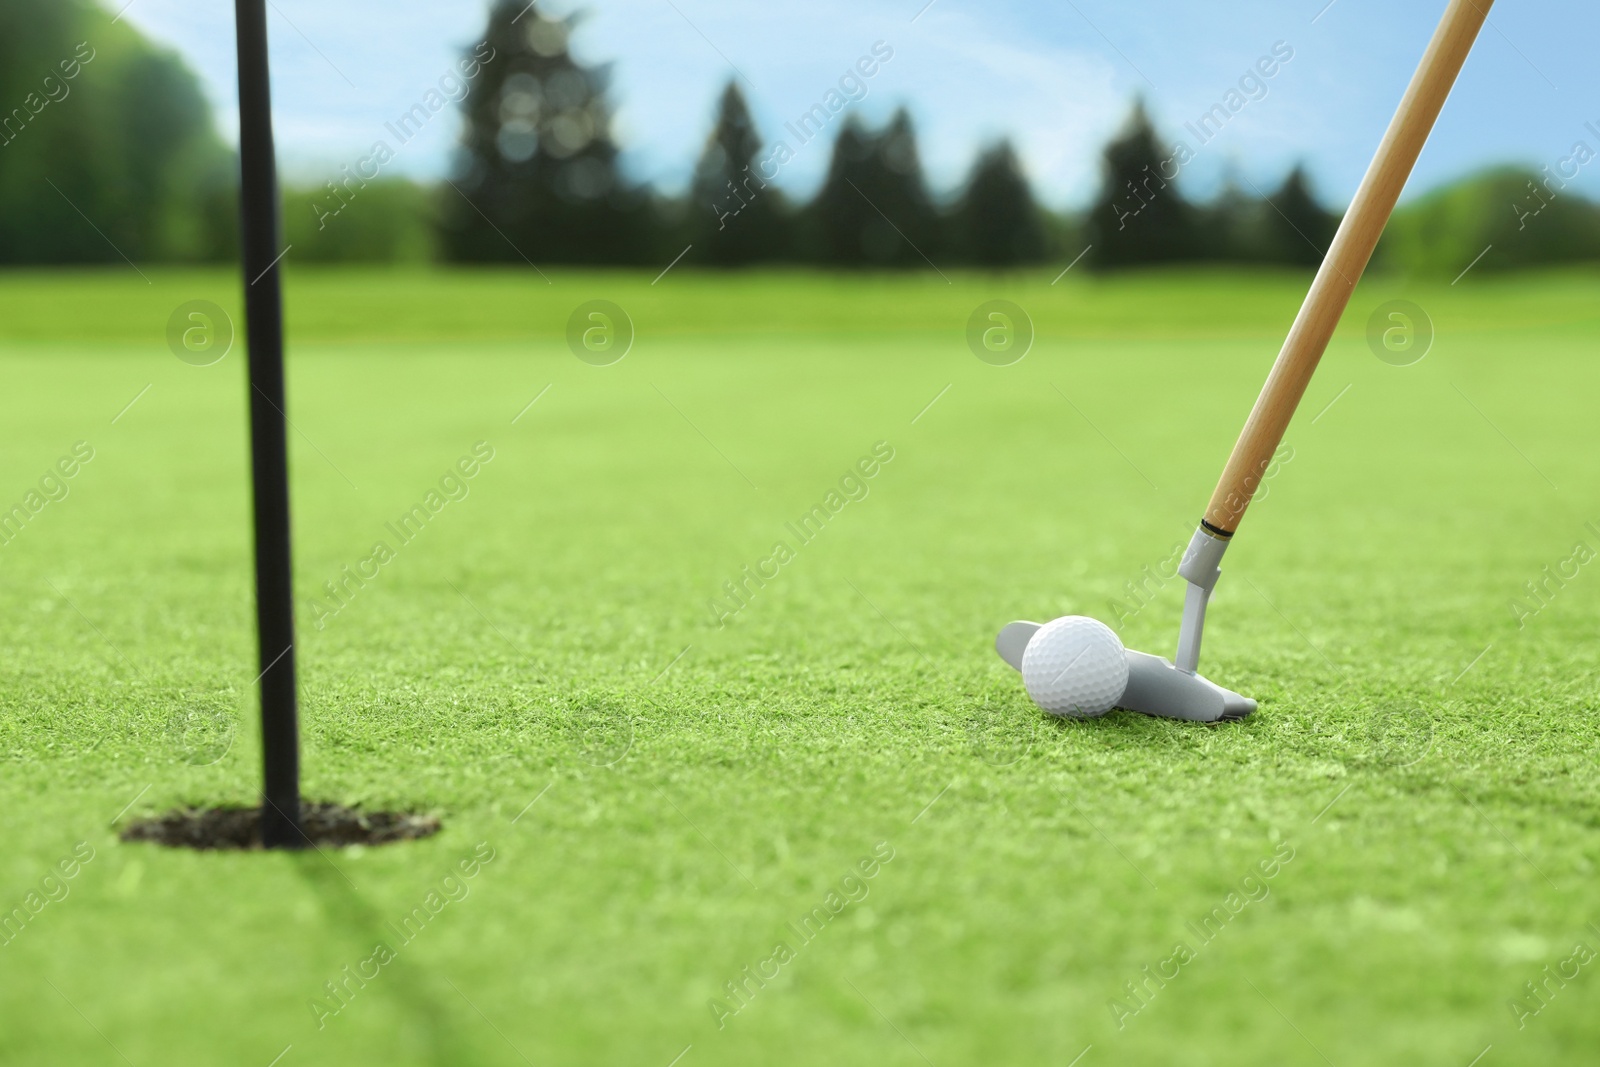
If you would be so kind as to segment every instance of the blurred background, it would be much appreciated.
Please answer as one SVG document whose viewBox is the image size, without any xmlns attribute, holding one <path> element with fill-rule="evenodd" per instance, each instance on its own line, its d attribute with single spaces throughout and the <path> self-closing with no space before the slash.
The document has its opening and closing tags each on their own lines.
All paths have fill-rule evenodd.
<svg viewBox="0 0 1600 1067">
<path fill-rule="evenodd" d="M 952 0 L 847 5 L 830 0 L 791 11 L 710 0 L 613 0 L 409 5 L 274 0 L 269 9 L 288 262 L 586 264 L 729 267 L 760 263 L 917 270 L 1078 262 L 1096 270 L 1184 262 L 1315 266 L 1425 44 L 1441 5 L 1394 6 L 1361 0 L 1205 5 L 1168 0 L 1131 6 L 1009 0 L 977 10 Z M 11 264 L 223 263 L 236 255 L 235 98 L 231 4 L 137 0 L 113 7 L 76 0 L 0 0 L 0 261 Z M 1382 269 L 1445 278 L 1600 257 L 1600 106 L 1591 54 L 1600 14 L 1583 4 L 1543 2 L 1499 6 L 1426 152 L 1376 261 Z"/>
<path fill-rule="evenodd" d="M 752 1064 L 1570 1064 L 1600 1045 L 1600 982 L 1572 979 L 1552 1004 L 1526 998 L 1591 935 L 1600 821 L 1600 580 L 1576 569 L 1600 557 L 1599 278 L 1600 5 L 1576 0 L 1500 0 L 1256 497 L 1210 611 L 1205 673 L 1264 702 L 1251 720 L 1221 731 L 1119 714 L 1083 723 L 1044 717 L 991 648 L 1009 619 L 1098 616 L 1131 648 L 1169 651 L 1184 601 L 1175 561 L 1447 0 L 822 0 L 774 5 L 731 0 L 267 0 L 283 215 L 296 604 L 307 798 L 444 815 L 446 832 L 410 846 L 283 858 L 178 854 L 116 843 L 117 826 L 182 805 L 255 804 L 258 759 L 241 270 L 238 265 L 234 5 L 227 0 L 0 0 L 0 686 L 0 809 L 0 909 L 18 907 L 80 840 L 99 858 L 0 955 L 0 1064 Z M 904 857 L 735 1023 L 708 1009 L 883 839 Z M 481 840 L 505 857 L 326 1028 L 315 1004 Z M 1284 842 L 1304 856 L 1133 1024 L 1109 1007 Z M 464 493 L 440 496 L 480 444 L 495 455 Z"/>
</svg>

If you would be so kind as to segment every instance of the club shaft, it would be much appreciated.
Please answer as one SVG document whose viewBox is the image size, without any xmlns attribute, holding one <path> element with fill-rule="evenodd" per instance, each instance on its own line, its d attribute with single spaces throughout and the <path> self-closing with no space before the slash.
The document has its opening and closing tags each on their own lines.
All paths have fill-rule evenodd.
<svg viewBox="0 0 1600 1067">
<path fill-rule="evenodd" d="M 236 0 L 240 125 L 242 251 L 247 327 L 259 677 L 263 759 L 262 842 L 269 848 L 297 847 L 304 841 L 300 831 L 299 748 L 293 612 L 285 394 L 277 180 L 272 125 L 265 0 Z"/>
<path fill-rule="evenodd" d="M 1231 537 L 1265 474 L 1310 379 L 1348 303 L 1461 68 L 1486 18 L 1493 0 L 1451 0 L 1351 204 L 1228 461 L 1207 508 L 1204 525 L 1217 536 Z"/>
</svg>

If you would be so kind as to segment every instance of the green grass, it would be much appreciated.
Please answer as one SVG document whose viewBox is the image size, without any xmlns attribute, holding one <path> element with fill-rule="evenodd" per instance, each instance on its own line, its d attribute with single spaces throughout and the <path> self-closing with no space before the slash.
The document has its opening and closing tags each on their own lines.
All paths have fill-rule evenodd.
<svg viewBox="0 0 1600 1067">
<path fill-rule="evenodd" d="M 1192 529 L 1308 279 L 1213 273 L 1120 278 L 863 277 L 577 274 L 292 272 L 287 297 L 306 794 L 439 813 L 445 832 L 422 843 L 320 855 L 200 855 L 118 843 L 113 823 L 187 804 L 250 801 L 257 774 L 242 351 L 197 369 L 166 351 L 166 316 L 189 298 L 239 305 L 234 276 L 128 271 L 0 275 L 0 505 L 8 508 L 80 439 L 95 456 L 0 554 L 0 909 L 10 910 L 83 841 L 95 856 L 0 952 L 0 1060 L 11 1064 L 214 1063 L 303 1065 L 588 1063 L 709 1064 L 1068 1064 L 1226 1063 L 1451 1065 L 1587 1063 L 1600 1036 L 1600 978 L 1588 964 L 1519 1029 L 1507 1001 L 1600 936 L 1595 719 L 1600 574 L 1585 566 L 1519 629 L 1509 601 L 1600 529 L 1594 274 L 1525 275 L 1482 284 L 1364 283 L 1286 439 L 1295 451 L 1249 514 L 1214 601 L 1202 669 L 1263 703 L 1250 721 L 1214 729 L 1116 713 L 1089 723 L 1045 719 L 990 648 L 997 627 L 1017 616 L 1099 615 Z M 639 333 L 627 359 L 602 369 L 575 360 L 562 339 L 569 311 L 593 297 L 625 306 Z M 1024 305 L 1039 335 L 1026 360 L 992 368 L 965 350 L 966 316 L 993 296 Z M 1427 307 L 1438 337 L 1420 364 L 1392 368 L 1366 349 L 1367 314 L 1396 296 Z M 480 440 L 495 456 L 409 545 L 385 530 Z M 894 455 L 809 545 L 786 530 L 881 440 Z M 796 557 L 720 630 L 708 602 L 781 539 Z M 391 930 L 483 842 L 495 857 L 406 945 Z M 1128 645 L 1170 655 L 1181 594 L 1172 582 L 1121 626 Z M 710 1002 L 782 941 L 794 957 L 719 1030 Z M 1110 1004 L 1181 941 L 1195 956 L 1119 1030 Z M 382 942 L 396 955 L 319 1030 L 313 1000 Z M 873 850 L 892 855 L 808 944 L 785 925 L 820 907 Z M 319 630 L 315 602 L 382 539 L 396 555 Z M 238 726 L 227 755 L 207 766 L 185 724 Z M 1189 928 L 1243 885 L 1238 913 L 1206 944 Z"/>
</svg>

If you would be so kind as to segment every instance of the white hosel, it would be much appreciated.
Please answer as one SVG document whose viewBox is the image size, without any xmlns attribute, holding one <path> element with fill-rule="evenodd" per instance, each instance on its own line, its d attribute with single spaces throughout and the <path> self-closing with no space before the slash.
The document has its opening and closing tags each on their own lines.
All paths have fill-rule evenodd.
<svg viewBox="0 0 1600 1067">
<path fill-rule="evenodd" d="M 1201 525 L 1195 532 L 1177 571 L 1188 583 L 1174 664 L 1178 670 L 1193 675 L 1197 670 L 1206 609 L 1210 595 L 1220 575 L 1220 561 L 1230 541 L 1214 534 Z"/>
</svg>

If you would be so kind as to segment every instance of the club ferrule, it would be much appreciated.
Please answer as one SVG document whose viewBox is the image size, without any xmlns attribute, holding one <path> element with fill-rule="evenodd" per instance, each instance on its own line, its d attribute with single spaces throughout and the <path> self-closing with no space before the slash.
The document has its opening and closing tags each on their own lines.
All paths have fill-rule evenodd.
<svg viewBox="0 0 1600 1067">
<path fill-rule="evenodd" d="M 1220 574 L 1220 561 L 1230 542 L 1211 533 L 1202 525 L 1195 532 L 1185 552 L 1177 573 L 1190 583 L 1209 591 L 1214 587 Z"/>
</svg>

